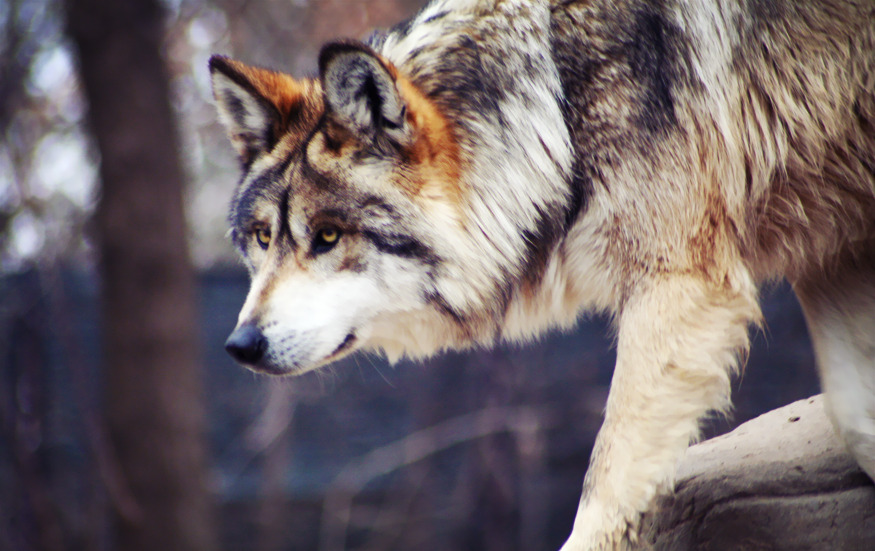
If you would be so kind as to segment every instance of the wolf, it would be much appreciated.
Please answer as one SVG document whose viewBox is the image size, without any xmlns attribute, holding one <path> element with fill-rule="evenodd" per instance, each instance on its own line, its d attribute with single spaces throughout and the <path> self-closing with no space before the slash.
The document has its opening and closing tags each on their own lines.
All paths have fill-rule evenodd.
<svg viewBox="0 0 875 551">
<path fill-rule="evenodd" d="M 575 521 L 563 551 L 626 549 L 641 543 L 640 518 L 656 496 L 671 490 L 675 463 L 697 435 L 702 417 L 730 408 L 730 384 L 748 349 L 749 330 L 762 322 L 757 293 L 762 284 L 784 278 L 792 284 L 806 315 L 830 415 L 852 454 L 870 477 L 875 477 L 875 3 L 870 0 L 435 0 L 410 20 L 365 41 L 342 40 L 326 44 L 318 57 L 318 74 L 303 79 L 215 55 L 209 62 L 216 106 L 243 168 L 230 210 L 231 236 L 251 274 L 251 288 L 225 348 L 237 361 L 254 370 L 279 375 L 298 375 L 360 350 L 382 351 L 389 359 L 426 357 L 440 351 L 531 339 L 551 329 L 571 327 L 586 310 L 608 313 L 616 328 L 617 363 Z"/>
</svg>

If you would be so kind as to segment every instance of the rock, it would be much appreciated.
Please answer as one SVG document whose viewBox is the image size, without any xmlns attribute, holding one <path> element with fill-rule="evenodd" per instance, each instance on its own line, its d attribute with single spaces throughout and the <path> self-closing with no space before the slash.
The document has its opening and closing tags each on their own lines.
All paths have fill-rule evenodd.
<svg viewBox="0 0 875 551">
<path fill-rule="evenodd" d="M 645 548 L 676 551 L 693 550 L 854 550 L 875 550 L 875 486 L 856 464 L 835 433 L 824 411 L 822 396 L 816 396 L 769 412 L 740 426 L 730 433 L 690 447 L 679 466 L 675 493 L 659 500 L 644 519 L 642 540 Z"/>
</svg>

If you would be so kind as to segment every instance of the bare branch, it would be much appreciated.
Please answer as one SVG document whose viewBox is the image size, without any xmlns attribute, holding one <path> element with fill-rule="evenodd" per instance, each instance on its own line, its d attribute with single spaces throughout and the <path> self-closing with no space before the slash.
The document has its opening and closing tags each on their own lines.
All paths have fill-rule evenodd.
<svg viewBox="0 0 875 551">
<path fill-rule="evenodd" d="M 551 422 L 543 411 L 534 407 L 494 407 L 459 416 L 419 431 L 397 441 L 377 449 L 352 462 L 340 472 L 326 492 L 321 518 L 320 551 L 343 551 L 352 508 L 352 500 L 370 481 L 460 444 L 499 433 L 507 432 L 516 436 L 519 442 L 529 443 L 537 439 L 536 434 L 548 428 Z"/>
</svg>

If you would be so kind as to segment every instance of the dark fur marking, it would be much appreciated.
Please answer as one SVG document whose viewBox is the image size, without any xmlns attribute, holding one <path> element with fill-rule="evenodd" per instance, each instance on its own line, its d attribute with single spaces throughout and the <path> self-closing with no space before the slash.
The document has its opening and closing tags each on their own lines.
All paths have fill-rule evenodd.
<svg viewBox="0 0 875 551">
<path fill-rule="evenodd" d="M 408 235 L 392 234 L 387 234 L 378 232 L 371 230 L 363 230 L 362 235 L 376 247 L 381 252 L 405 258 L 417 259 L 428 265 L 433 265 L 437 264 L 438 259 L 432 250 L 420 241 Z"/>
<path fill-rule="evenodd" d="M 279 223 L 277 239 L 285 239 L 293 252 L 298 246 L 297 245 L 293 236 L 289 222 L 289 207 L 291 191 L 291 188 L 287 187 L 282 194 L 278 216 L 279 216 Z"/>
<path fill-rule="evenodd" d="M 397 24 L 390 29 L 388 33 L 402 37 L 406 37 L 409 33 L 413 26 L 414 20 L 415 22 L 415 17 L 411 17 Z"/>
<path fill-rule="evenodd" d="M 394 206 L 386 202 L 381 198 L 377 196 L 366 196 L 363 200 L 359 201 L 358 206 L 359 210 L 377 210 L 382 212 L 386 216 L 392 220 L 396 221 L 401 219 L 401 215 L 397 211 Z"/>
<path fill-rule="evenodd" d="M 747 5 L 748 11 L 755 20 L 767 21 L 784 19 L 785 15 L 786 7 L 783 1 L 777 0 L 748 0 Z"/>
<path fill-rule="evenodd" d="M 275 166 L 273 170 L 274 174 L 277 178 L 281 178 L 285 175 L 295 158 L 301 154 L 300 150 L 301 149 L 297 148 L 286 156 L 281 163 Z"/>
<path fill-rule="evenodd" d="M 385 118 L 383 114 L 383 106 L 385 102 L 385 98 L 381 95 L 378 87 L 374 79 L 373 75 L 369 74 L 366 78 L 362 86 L 355 94 L 356 99 L 364 99 L 371 112 L 372 127 L 378 132 L 384 126 L 388 126 L 396 129 L 399 125 Z"/>
<path fill-rule="evenodd" d="M 239 188 L 233 199 L 229 215 L 229 221 L 234 228 L 242 232 L 249 231 L 247 225 L 253 217 L 256 202 L 266 195 L 263 186 L 259 184 L 260 178 L 254 181 L 247 186 Z"/>
<path fill-rule="evenodd" d="M 349 347 L 355 340 L 355 333 L 350 333 L 344 338 L 342 343 L 331 353 L 332 356 L 336 354 L 342 350 Z"/>
<path fill-rule="evenodd" d="M 326 220 L 334 220 L 338 222 L 342 225 L 350 224 L 350 217 L 347 211 L 337 208 L 326 208 L 320 210 L 314 219 Z"/>
<path fill-rule="evenodd" d="M 237 246 L 243 250 L 249 237 L 250 225 L 254 216 L 255 206 L 260 199 L 272 199 L 281 200 L 290 193 L 290 188 L 282 188 L 283 177 L 292 161 L 292 155 L 289 155 L 279 164 L 265 171 L 254 178 L 246 186 L 242 181 L 239 185 L 231 203 L 228 220 L 232 228 L 232 238 Z M 280 212 L 280 231 L 282 231 L 282 224 L 287 223 L 287 216 Z M 281 211 L 287 210 L 287 206 L 282 206 Z M 289 238 L 291 243 L 291 235 L 289 231 Z"/>
<path fill-rule="evenodd" d="M 587 51 L 580 36 L 559 33 L 560 22 L 556 14 L 552 20 L 551 47 L 559 73 L 564 99 L 560 104 L 565 124 L 574 148 L 574 156 L 569 184 L 570 194 L 569 200 L 565 206 L 564 232 L 567 232 L 585 209 L 593 190 L 592 178 L 584 163 L 590 152 L 589 141 L 598 137 L 581 135 L 591 126 L 586 120 L 587 106 L 590 101 L 589 92 L 597 67 L 597 62 L 586 58 L 581 60 L 582 53 Z"/>
<path fill-rule="evenodd" d="M 391 28 L 387 33 L 387 31 L 378 29 L 373 31 L 364 41 L 365 44 L 377 51 L 379 51 L 383 46 L 389 33 L 393 31 Z M 403 24 L 406 22 L 402 22 L 399 26 Z"/>
<path fill-rule="evenodd" d="M 420 46 L 415 48 L 408 53 L 408 58 L 413 61 L 428 49 L 424 46 Z M 422 66 L 415 70 L 411 72 L 417 72 L 422 70 Z"/>
<path fill-rule="evenodd" d="M 436 13 L 423 21 L 424 24 L 426 24 L 434 22 L 444 18 L 450 14 L 451 12 L 447 10 Z"/>
<path fill-rule="evenodd" d="M 582 161 L 576 159 L 573 166 L 570 184 L 571 195 L 566 205 L 564 221 L 563 234 L 566 234 L 576 222 L 582 213 L 592 192 L 593 187 L 591 177 L 577 165 L 582 165 Z"/>
<path fill-rule="evenodd" d="M 875 126 L 862 111 L 859 98 L 852 104 L 852 111 L 855 117 L 857 123 L 861 129 L 863 134 L 870 136 L 875 135 Z M 855 143 L 852 148 L 853 154 L 862 164 L 869 173 L 875 175 L 875 158 L 872 158 L 859 150 L 859 147 Z"/>
<path fill-rule="evenodd" d="M 371 65 L 359 58 L 355 58 L 345 65 L 346 72 L 340 76 L 341 80 L 349 83 L 360 82 L 359 86 L 353 90 L 347 102 L 358 102 L 363 101 L 371 114 L 371 128 L 378 129 L 381 125 L 382 113 L 385 100 L 380 93 Z"/>
<path fill-rule="evenodd" d="M 454 114 L 454 118 L 464 125 L 473 117 L 479 119 L 490 118 L 498 124 L 503 124 L 499 105 L 515 88 L 511 76 L 502 73 L 503 63 L 489 56 L 473 38 L 466 35 L 459 39 L 457 45 L 444 51 L 436 67 L 429 69 L 435 75 L 441 75 L 439 79 L 426 86 L 427 92 L 445 112 Z"/>
<path fill-rule="evenodd" d="M 553 204 L 543 208 L 538 208 L 536 225 L 534 230 L 523 230 L 522 235 L 526 245 L 527 254 L 523 256 L 526 260 L 522 270 L 522 281 L 530 285 L 535 286 L 539 284 L 550 258 L 554 247 L 564 236 L 567 230 L 562 212 L 562 205 Z"/>
<path fill-rule="evenodd" d="M 387 35 L 390 34 L 402 38 L 406 37 L 410 32 L 418 18 L 420 14 L 417 14 L 412 17 L 400 22 L 389 29 L 389 31 L 384 33 L 374 33 L 375 36 L 369 37 L 367 44 L 377 50 L 384 43 Z M 422 21 L 421 24 L 428 24 L 439 20 L 445 17 L 452 12 L 445 10 L 435 14 Z"/>
<path fill-rule="evenodd" d="M 573 174 L 566 182 L 569 188 L 569 193 L 565 201 L 561 203 L 554 202 L 536 207 L 537 213 L 535 226 L 533 230 L 525 230 L 521 232 L 527 252 L 524 256 L 525 260 L 521 271 L 522 281 L 531 286 L 537 286 L 540 282 L 554 248 L 565 236 L 578 217 L 583 207 L 584 199 L 591 187 L 588 180 L 577 174 Z M 541 145 L 553 160 L 551 153 L 542 140 Z"/>
<path fill-rule="evenodd" d="M 440 293 L 436 292 L 430 292 L 426 294 L 425 298 L 428 303 L 432 304 L 442 313 L 452 318 L 459 327 L 465 328 L 467 321 L 465 316 L 452 307 Z"/>
<path fill-rule="evenodd" d="M 246 110 L 242 101 L 237 96 L 226 94 L 224 98 L 227 110 L 229 111 L 236 124 L 242 127 L 246 120 Z"/>
<path fill-rule="evenodd" d="M 630 41 L 627 45 L 629 49 L 629 59 L 632 75 L 643 83 L 643 104 L 638 116 L 638 123 L 652 134 L 664 133 L 677 125 L 672 91 L 677 75 L 676 62 L 673 58 L 674 43 L 680 31 L 666 22 L 661 14 L 645 11 L 635 13 L 635 23 Z"/>
</svg>

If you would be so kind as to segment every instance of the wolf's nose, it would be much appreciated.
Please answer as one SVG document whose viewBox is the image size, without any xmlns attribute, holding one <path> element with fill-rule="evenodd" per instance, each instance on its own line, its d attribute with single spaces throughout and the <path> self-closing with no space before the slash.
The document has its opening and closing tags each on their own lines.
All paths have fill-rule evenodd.
<svg viewBox="0 0 875 551">
<path fill-rule="evenodd" d="M 225 346 L 226 351 L 237 361 L 244 364 L 256 364 L 262 357 L 267 347 L 267 340 L 258 328 L 255 325 L 247 324 L 239 327 L 234 330 L 226 341 Z"/>
</svg>

